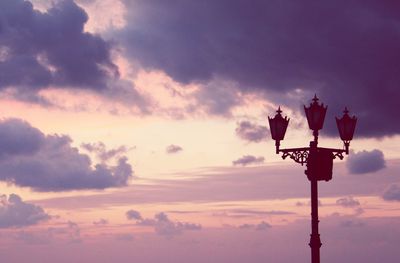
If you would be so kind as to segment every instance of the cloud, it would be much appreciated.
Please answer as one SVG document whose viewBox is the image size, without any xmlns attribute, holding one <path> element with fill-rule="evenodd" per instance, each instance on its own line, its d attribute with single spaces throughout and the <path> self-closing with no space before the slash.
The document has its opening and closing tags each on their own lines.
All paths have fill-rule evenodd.
<svg viewBox="0 0 400 263">
<path fill-rule="evenodd" d="M 238 0 L 173 1 L 169 2 L 158 0 L 138 0 L 133 2 L 125 0 L 127 26 L 115 35 L 127 50 L 127 56 L 136 61 L 145 69 L 162 70 L 174 79 L 183 83 L 207 83 L 211 80 L 217 78 L 235 81 L 243 92 L 265 92 L 267 98 L 279 103 L 286 101 L 295 90 L 300 90 L 305 99 L 316 92 L 329 106 L 325 131 L 332 135 L 337 135 L 333 114 L 339 115 L 345 105 L 349 106 L 351 111 L 359 116 L 359 121 L 356 136 L 379 136 L 400 134 L 400 122 L 392 121 L 397 118 L 397 99 L 400 95 L 400 91 L 397 87 L 400 80 L 398 72 L 400 43 L 398 28 L 400 8 L 396 1 L 387 2 L 377 1 L 336 1 L 328 4 L 311 0 L 301 1 L 273 1 L 255 0 L 250 6 L 246 1 Z M 299 102 L 297 99 L 291 106 L 297 110 Z"/>
<path fill-rule="evenodd" d="M 400 185 L 398 184 L 391 184 L 384 192 L 382 196 L 384 200 L 391 201 L 400 201 Z"/>
<path fill-rule="evenodd" d="M 72 243 L 81 243 L 82 241 L 81 236 L 81 232 L 80 228 L 78 224 L 72 221 L 68 221 L 67 224 L 67 233 L 69 237 L 69 242 Z"/>
<path fill-rule="evenodd" d="M 127 219 L 132 220 L 141 220 L 143 219 L 140 213 L 141 212 L 139 212 L 135 210 L 130 210 L 126 212 L 126 215 Z"/>
<path fill-rule="evenodd" d="M 103 162 L 106 162 L 116 157 L 120 157 L 122 155 L 127 153 L 129 149 L 125 146 L 121 146 L 117 148 L 109 150 L 108 150 L 103 142 L 99 142 L 97 143 L 83 143 L 82 142 L 81 147 L 91 153 L 95 153 L 98 158 Z"/>
<path fill-rule="evenodd" d="M 240 105 L 243 102 L 241 98 L 240 90 L 236 87 L 235 83 L 226 81 L 216 80 L 212 80 L 203 87 L 198 89 L 193 95 L 197 103 L 196 108 L 200 107 L 204 108 L 205 112 L 212 115 L 227 116 L 231 116 L 233 108 Z"/>
<path fill-rule="evenodd" d="M 165 213 L 162 212 L 155 215 L 156 223 L 154 226 L 155 230 L 156 233 L 163 236 L 170 237 L 181 234 L 183 231 L 190 230 L 199 230 L 203 227 L 199 224 L 190 223 L 184 222 L 177 222 L 171 221 Z"/>
<path fill-rule="evenodd" d="M 348 169 L 350 173 L 355 174 L 360 174 L 371 173 L 376 172 L 386 167 L 384 156 L 382 151 L 374 149 L 376 150 L 368 151 L 352 152 L 349 156 L 346 163 Z"/>
<path fill-rule="evenodd" d="M 39 222 L 44 221 L 50 219 L 50 215 L 45 212 L 42 207 L 24 202 L 18 195 L 14 194 L 10 194 L 7 200 L 7 195 L 0 195 L 0 228 L 21 227 L 38 224 Z"/>
<path fill-rule="evenodd" d="M 94 221 L 93 224 L 96 225 L 107 225 L 109 223 L 107 219 L 101 218 L 97 221 Z"/>
<path fill-rule="evenodd" d="M 179 152 L 183 150 L 183 148 L 177 145 L 174 145 L 172 144 L 166 147 L 166 152 L 169 154 L 174 154 Z"/>
<path fill-rule="evenodd" d="M 156 234 L 170 238 L 181 234 L 185 231 L 201 230 L 202 226 L 199 224 L 190 223 L 186 222 L 173 221 L 168 217 L 166 213 L 162 212 L 158 213 L 152 218 L 142 218 L 139 212 L 133 210 L 129 210 L 126 214 L 128 219 L 132 220 L 136 220 L 136 224 L 144 226 L 150 226 L 154 228 Z"/>
<path fill-rule="evenodd" d="M 267 138 L 269 134 L 269 130 L 266 126 L 258 125 L 249 121 L 242 121 L 237 123 L 237 127 L 235 130 L 237 136 L 242 139 L 249 142 L 259 142 L 263 141 Z"/>
<path fill-rule="evenodd" d="M 72 0 L 57 1 L 47 12 L 36 11 L 30 1 L 16 0 L 6 0 L 0 2 L 0 17 L 2 22 L 0 32 L 1 36 L 0 45 L 2 49 L 2 58 L 0 64 L 0 88 L 17 87 L 20 91 L 25 93 L 30 91 L 34 93 L 38 90 L 54 85 L 58 86 L 79 88 L 99 91 L 107 89 L 107 83 L 109 79 L 118 77 L 118 69 L 111 59 L 111 44 L 99 36 L 84 31 L 84 26 L 89 18 L 86 12 Z"/>
<path fill-rule="evenodd" d="M 267 223 L 264 221 L 263 221 L 258 224 L 243 224 L 239 226 L 238 227 L 238 228 L 243 229 L 253 229 L 259 231 L 263 231 L 268 229 L 272 227 L 269 223 Z"/>
<path fill-rule="evenodd" d="M 5 0 L 0 2 L 0 92 L 2 96 L 25 102 L 38 104 L 46 108 L 50 106 L 65 109 L 62 102 L 53 100 L 41 91 L 48 89 L 55 90 L 65 89 L 69 91 L 80 90 L 98 95 L 103 99 L 121 103 L 133 107 L 137 112 L 147 114 L 151 103 L 149 97 L 139 92 L 132 81 L 120 78 L 119 69 L 112 59 L 116 46 L 116 42 L 105 40 L 102 36 L 85 31 L 89 17 L 85 11 L 72 0 L 53 1 L 45 4 L 48 9 L 35 10 L 31 1 L 19 0 Z"/>
<path fill-rule="evenodd" d="M 10 156 L 17 155 L 29 155 L 33 154 L 38 151 L 45 140 L 44 134 L 39 130 L 31 126 L 27 122 L 17 119 L 8 119 L 8 120 L 0 122 L 0 159 L 6 158 Z"/>
<path fill-rule="evenodd" d="M 336 200 L 336 204 L 345 207 L 353 207 L 360 206 L 360 202 L 352 197 L 350 196 L 351 197 L 346 197 L 340 198 Z"/>
<path fill-rule="evenodd" d="M 117 187 L 126 186 L 133 175 L 132 168 L 125 156 L 120 157 L 115 166 L 109 166 L 105 164 L 97 164 L 93 167 L 89 156 L 79 153 L 77 148 L 72 147 L 72 141 L 68 136 L 62 135 L 46 135 L 26 122 L 18 119 L 8 119 L 0 122 L 0 132 L 7 140 L 0 139 L 0 180 L 5 182 L 24 187 L 29 187 L 37 191 L 63 191 L 85 189 L 103 189 L 111 187 Z M 15 144 L 9 142 L 20 142 Z"/>
<path fill-rule="evenodd" d="M 48 232 L 37 234 L 39 233 L 28 232 L 23 230 L 16 233 L 15 239 L 18 241 L 21 241 L 27 244 L 33 245 L 37 245 L 50 244 L 51 240 L 51 237 L 50 237 Z"/>
<path fill-rule="evenodd" d="M 244 156 L 238 159 L 233 161 L 232 164 L 234 165 L 238 165 L 245 166 L 255 164 L 260 164 L 264 162 L 264 157 L 260 156 L 261 157 L 257 157 L 250 155 L 244 155 Z"/>
<path fill-rule="evenodd" d="M 45 231 L 36 232 L 31 232 L 31 234 L 48 239 L 48 242 L 54 244 L 59 242 L 56 241 L 63 241 L 70 244 L 81 243 L 82 243 L 83 240 L 81 236 L 81 228 L 76 222 L 69 220 L 68 221 L 57 224 L 53 226 L 48 227 Z"/>
<path fill-rule="evenodd" d="M 256 230 L 261 231 L 265 230 L 272 227 L 271 225 L 263 221 L 262 222 L 256 225 Z"/>
</svg>

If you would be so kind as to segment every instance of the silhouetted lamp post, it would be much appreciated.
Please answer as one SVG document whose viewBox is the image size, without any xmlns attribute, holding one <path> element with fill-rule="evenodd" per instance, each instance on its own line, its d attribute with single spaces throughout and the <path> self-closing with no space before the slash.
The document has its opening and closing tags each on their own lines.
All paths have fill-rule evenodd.
<svg viewBox="0 0 400 263">
<path fill-rule="evenodd" d="M 315 95 L 309 107 L 304 106 L 304 108 L 309 127 L 313 132 L 314 140 L 310 142 L 310 147 L 296 148 L 280 149 L 280 141 L 283 140 L 289 123 L 289 119 L 282 116 L 282 112 L 279 106 L 274 118 L 268 117 L 272 139 L 275 140 L 276 150 L 277 154 L 282 153 L 282 159 L 289 157 L 302 165 L 306 164 L 307 168 L 304 172 L 311 183 L 311 224 L 312 228 L 309 246 L 311 247 L 311 263 L 320 263 L 320 250 L 321 244 L 318 228 L 318 181 L 328 181 L 332 179 L 333 158 L 343 159 L 343 154 L 349 154 L 349 146 L 354 134 L 357 118 L 348 116 L 349 111 L 345 108 L 343 117 L 340 119 L 336 118 L 336 121 L 340 136 L 344 143 L 344 149 L 335 149 L 318 147 L 318 138 L 319 130 L 323 128 L 327 107 L 322 104 L 318 103 L 319 98 Z"/>
</svg>

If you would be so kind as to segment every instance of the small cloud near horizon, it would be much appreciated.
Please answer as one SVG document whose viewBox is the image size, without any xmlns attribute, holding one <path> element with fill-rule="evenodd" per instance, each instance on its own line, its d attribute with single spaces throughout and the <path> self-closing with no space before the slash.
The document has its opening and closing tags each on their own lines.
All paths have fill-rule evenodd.
<svg viewBox="0 0 400 263">
<path fill-rule="evenodd" d="M 231 162 L 235 166 L 239 165 L 243 166 L 252 165 L 260 164 L 264 162 L 265 158 L 261 156 L 257 157 L 256 157 L 252 155 L 245 155 L 240 158 Z"/>
<path fill-rule="evenodd" d="M 180 152 L 184 149 L 182 147 L 177 145 L 172 144 L 166 147 L 166 153 L 169 154 L 175 154 Z"/>
<path fill-rule="evenodd" d="M 162 212 L 155 214 L 153 218 L 143 218 L 139 211 L 134 210 L 130 210 L 126 212 L 127 220 L 136 220 L 136 225 L 147 226 L 153 227 L 156 234 L 169 238 L 182 234 L 185 231 L 201 230 L 203 225 L 199 224 L 176 221 L 171 220 L 166 213 Z"/>
</svg>

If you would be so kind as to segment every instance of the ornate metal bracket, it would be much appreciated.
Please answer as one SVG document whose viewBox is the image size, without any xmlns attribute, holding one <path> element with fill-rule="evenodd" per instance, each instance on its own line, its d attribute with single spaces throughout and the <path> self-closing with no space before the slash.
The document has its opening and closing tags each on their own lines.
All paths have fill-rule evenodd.
<svg viewBox="0 0 400 263">
<path fill-rule="evenodd" d="M 308 147 L 306 148 L 297 148 L 283 149 L 279 149 L 279 152 L 282 152 L 282 158 L 285 159 L 288 157 L 289 157 L 296 162 L 301 164 L 302 165 L 306 164 L 308 159 L 310 148 Z"/>
<path fill-rule="evenodd" d="M 330 150 L 329 151 L 333 153 L 333 158 L 334 160 L 337 156 L 340 160 L 343 160 L 344 157 L 343 154 L 348 152 L 346 151 L 348 150 L 340 149 L 324 148 L 318 147 L 318 149 Z"/>
<path fill-rule="evenodd" d="M 282 158 L 285 159 L 289 157 L 297 163 L 303 165 L 307 163 L 309 154 L 310 152 L 310 147 L 305 147 L 303 148 L 296 148 L 282 149 L 278 149 L 278 153 L 282 153 Z M 343 154 L 346 153 L 346 150 L 339 149 L 323 148 L 318 147 L 317 149 L 321 149 L 328 150 L 333 153 L 333 159 L 338 158 L 342 160 L 344 158 Z"/>
</svg>

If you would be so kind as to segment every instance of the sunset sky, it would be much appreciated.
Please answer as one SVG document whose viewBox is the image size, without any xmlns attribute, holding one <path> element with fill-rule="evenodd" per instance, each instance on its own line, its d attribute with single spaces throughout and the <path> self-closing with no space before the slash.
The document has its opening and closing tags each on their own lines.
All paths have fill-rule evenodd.
<svg viewBox="0 0 400 263">
<path fill-rule="evenodd" d="M 282 147 L 307 147 L 312 137 L 302 110 L 315 94 L 329 107 L 320 139 L 320 146 L 343 149 L 333 117 L 342 115 L 345 106 L 359 119 L 349 156 L 334 162 L 333 181 L 319 183 L 320 208 L 321 262 L 400 262 L 400 124 L 398 120 L 400 92 L 400 3 L 396 1 L 224 0 L 0 0 L 0 261 L 14 263 L 34 262 L 47 263 L 93 262 L 186 263 L 271 263 L 310 262 L 310 186 L 302 166 L 275 154 L 275 143 L 270 137 L 267 116 L 274 116 L 279 105 L 291 121 Z"/>
</svg>

